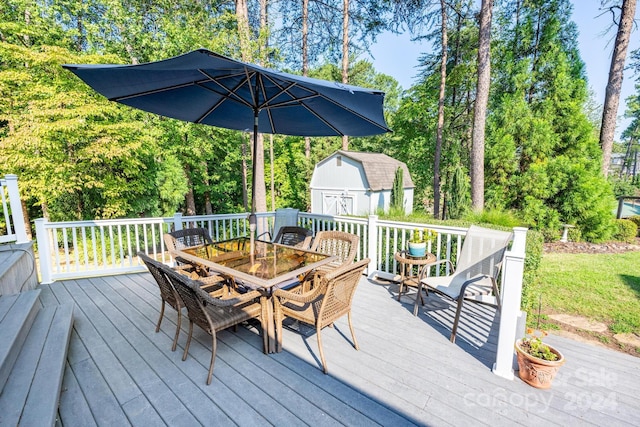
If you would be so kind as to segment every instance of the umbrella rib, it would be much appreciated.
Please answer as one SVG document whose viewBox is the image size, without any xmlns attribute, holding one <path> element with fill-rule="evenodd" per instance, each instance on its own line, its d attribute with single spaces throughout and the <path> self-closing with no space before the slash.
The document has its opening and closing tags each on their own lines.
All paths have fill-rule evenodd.
<svg viewBox="0 0 640 427">
<path fill-rule="evenodd" d="M 344 135 L 344 133 L 340 131 L 334 126 L 318 114 L 312 109 L 305 105 L 304 101 L 317 97 L 320 97 L 367 122 L 384 130 L 389 130 L 385 127 L 380 125 L 376 122 L 357 112 L 336 102 L 332 99 L 315 91 L 311 91 L 308 87 L 299 86 L 295 81 L 286 87 L 284 87 L 276 81 L 268 76 L 264 76 L 267 78 L 275 85 L 281 89 L 281 91 L 269 99 L 274 99 L 282 93 L 286 93 L 290 95 L 292 99 L 287 101 L 269 106 L 269 108 L 274 108 L 283 107 L 296 104 L 302 106 L 313 115 L 339 135 Z M 308 91 L 312 94 L 305 97 L 297 98 L 289 92 L 291 88 L 296 86 Z M 266 100 L 264 104 L 269 104 Z"/>
<path fill-rule="evenodd" d="M 203 81 L 198 81 L 179 84 L 161 88 L 140 92 L 117 97 L 107 98 L 111 101 L 118 102 L 129 99 L 168 91 L 176 89 L 179 89 L 190 86 L 197 85 L 199 86 L 202 83 L 206 82 L 206 80 L 201 80 Z"/>
<path fill-rule="evenodd" d="M 343 135 L 343 133 L 330 123 L 307 106 L 303 101 L 309 99 L 321 96 L 317 91 L 312 91 L 304 87 L 302 88 L 312 94 L 303 98 L 297 98 L 292 94 L 290 93 L 290 89 L 298 85 L 294 82 L 285 87 L 273 79 L 268 76 L 264 76 L 267 78 L 276 86 L 280 89 L 280 92 L 268 99 L 264 90 L 264 84 L 262 85 L 263 91 L 263 95 L 265 99 L 264 105 L 268 105 L 267 112 L 271 126 L 272 133 L 276 133 L 276 131 L 270 109 L 273 108 L 285 107 L 289 105 L 301 105 L 308 111 L 322 122 L 329 128 L 339 135 Z M 292 99 L 284 102 L 271 105 L 268 104 L 270 100 L 274 99 L 284 93 L 288 94 Z"/>
<path fill-rule="evenodd" d="M 256 75 L 256 87 L 257 85 L 256 92 L 261 89 L 263 97 L 265 101 L 263 104 L 258 107 L 258 111 L 265 107 L 263 105 L 268 105 L 267 94 L 266 94 L 264 82 L 262 81 L 263 75 Z M 276 132 L 273 117 L 271 113 L 270 106 L 266 111 L 268 117 L 269 125 L 272 134 Z M 260 81 L 260 85 L 258 85 L 258 81 Z M 257 104 L 257 100 L 253 101 Z M 280 86 L 276 84 L 278 87 Z"/>
<path fill-rule="evenodd" d="M 204 89 L 222 96 L 220 100 L 195 121 L 195 123 L 201 123 L 209 115 L 213 112 L 226 100 L 238 102 L 248 107 L 255 108 L 252 104 L 235 93 L 244 83 L 250 83 L 250 77 L 248 73 L 246 75 L 246 79 L 242 81 L 233 88 L 231 89 L 222 84 L 217 78 L 210 75 L 205 71 L 201 69 L 197 70 L 209 78 L 198 83 L 198 86 Z M 200 83 L 211 82 L 216 84 L 226 92 L 222 93 L 213 88 L 207 87 Z M 245 73 L 239 73 L 236 75 L 241 75 Z M 228 74 L 225 78 L 231 77 Z M 227 94 L 232 95 L 230 98 Z M 253 99 L 253 92 L 252 97 Z"/>
</svg>

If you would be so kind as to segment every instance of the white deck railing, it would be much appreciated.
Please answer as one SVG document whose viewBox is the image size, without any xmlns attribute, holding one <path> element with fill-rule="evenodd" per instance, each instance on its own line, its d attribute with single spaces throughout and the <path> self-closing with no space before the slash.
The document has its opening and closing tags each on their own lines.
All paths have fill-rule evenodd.
<svg viewBox="0 0 640 427">
<path fill-rule="evenodd" d="M 248 213 L 234 214 L 186 216 L 178 213 L 172 217 L 62 222 L 51 222 L 41 219 L 35 220 L 42 282 L 49 283 L 56 280 L 110 274 L 126 273 L 145 270 L 136 255 L 140 250 L 165 262 L 170 262 L 170 257 L 165 249 L 162 237 L 165 232 L 191 227 L 205 227 L 216 241 L 247 235 L 249 231 Z M 399 268 L 393 254 L 406 247 L 409 238 L 414 229 L 432 228 L 438 232 L 437 240 L 426 249 L 435 254 L 437 259 L 456 258 L 466 229 L 458 227 L 447 227 L 414 223 L 379 220 L 377 216 L 361 218 L 300 213 L 298 221 L 301 226 L 311 229 L 314 235 L 321 230 L 340 230 L 358 235 L 360 239 L 356 260 L 370 257 L 369 274 L 374 273 L 385 278 L 394 278 Z M 274 212 L 257 213 L 258 229 L 272 231 Z"/>
<path fill-rule="evenodd" d="M 136 254 L 143 251 L 164 262 L 170 262 L 170 256 L 165 250 L 162 235 L 167 231 L 197 226 L 207 228 L 214 240 L 222 240 L 248 234 L 248 213 L 225 215 L 185 216 L 178 214 L 169 218 L 147 218 L 66 222 L 48 222 L 43 219 L 36 220 L 36 230 L 42 283 L 49 283 L 61 279 L 145 271 Z M 395 279 L 398 268 L 394 253 L 405 248 L 413 229 L 431 228 L 438 232 L 437 240 L 426 249 L 436 255 L 437 259 L 456 258 L 466 230 L 462 228 L 379 220 L 377 216 L 358 218 L 300 213 L 298 217 L 299 225 L 309 228 L 315 233 L 322 230 L 343 230 L 361 237 L 356 259 L 371 258 L 367 275 Z M 496 375 L 513 379 L 513 345 L 522 316 L 520 309 L 525 251 L 526 229 L 514 227 L 514 237 L 511 247 L 506 253 L 502 271 L 501 297 L 502 309 L 499 328 L 498 347 L 493 371 Z M 262 231 L 272 231 L 274 212 L 257 214 L 257 230 Z M 434 274 L 447 274 L 448 271 L 438 271 Z"/>
<path fill-rule="evenodd" d="M 0 192 L 1 206 L 0 204 L 1 219 L 4 223 L 4 227 L 0 226 L 0 243 L 16 242 L 17 243 L 25 243 L 29 241 L 26 231 L 18 186 L 18 179 L 16 175 L 6 174 L 4 179 L 0 179 Z"/>
</svg>

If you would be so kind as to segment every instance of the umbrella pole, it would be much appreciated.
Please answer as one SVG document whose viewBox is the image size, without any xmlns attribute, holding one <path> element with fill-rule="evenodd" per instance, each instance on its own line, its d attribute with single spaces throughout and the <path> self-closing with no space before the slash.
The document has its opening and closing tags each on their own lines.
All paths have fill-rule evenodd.
<svg viewBox="0 0 640 427">
<path fill-rule="evenodd" d="M 256 169 L 257 171 L 256 158 L 257 148 L 258 116 L 259 110 L 254 108 L 254 117 L 253 140 L 253 150 L 252 173 L 252 189 L 251 212 L 249 217 L 250 237 L 250 247 L 252 255 L 254 250 L 254 245 L 255 233 L 257 224 L 256 211 L 256 202 L 255 198 L 256 180 Z"/>
</svg>

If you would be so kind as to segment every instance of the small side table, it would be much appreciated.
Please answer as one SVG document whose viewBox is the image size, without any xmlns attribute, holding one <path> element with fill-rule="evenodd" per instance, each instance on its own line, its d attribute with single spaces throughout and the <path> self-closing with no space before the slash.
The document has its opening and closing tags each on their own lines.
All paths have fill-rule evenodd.
<svg viewBox="0 0 640 427">
<path fill-rule="evenodd" d="M 400 251 L 395 253 L 394 257 L 396 261 L 400 263 L 401 279 L 399 286 L 398 302 L 399 302 L 404 288 L 410 286 L 418 287 L 418 282 L 421 271 L 426 267 L 436 261 L 436 257 L 434 254 L 428 253 L 421 257 L 416 257 L 409 255 L 408 251 Z M 417 266 L 417 274 L 414 275 L 414 266 Z"/>
</svg>

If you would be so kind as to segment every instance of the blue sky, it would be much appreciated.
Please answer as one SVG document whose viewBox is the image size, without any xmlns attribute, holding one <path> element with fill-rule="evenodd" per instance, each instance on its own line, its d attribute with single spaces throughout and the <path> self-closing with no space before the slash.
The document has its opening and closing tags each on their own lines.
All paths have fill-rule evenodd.
<svg viewBox="0 0 640 427">
<path fill-rule="evenodd" d="M 581 56 L 585 63 L 589 85 L 595 93 L 596 102 L 601 105 L 604 101 L 605 92 L 615 36 L 615 29 L 605 33 L 611 22 L 611 16 L 607 13 L 601 15 L 600 6 L 600 0 L 572 0 L 574 7 L 572 19 L 577 25 L 580 34 L 578 40 Z M 430 45 L 426 43 L 416 43 L 411 41 L 408 35 L 397 35 L 386 33 L 378 38 L 377 42 L 371 49 L 374 65 L 377 71 L 393 76 L 405 90 L 411 86 L 418 71 L 417 66 L 420 53 L 430 50 Z M 634 76 L 628 69 L 624 76 L 620 106 L 618 112 L 619 119 L 616 137 L 628 126 L 629 120 L 622 118 L 626 107 L 625 98 L 633 94 L 634 90 Z M 629 52 L 640 47 L 640 30 L 636 28 L 632 34 Z M 636 20 L 640 21 L 640 7 L 636 9 Z"/>
</svg>

